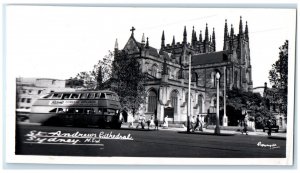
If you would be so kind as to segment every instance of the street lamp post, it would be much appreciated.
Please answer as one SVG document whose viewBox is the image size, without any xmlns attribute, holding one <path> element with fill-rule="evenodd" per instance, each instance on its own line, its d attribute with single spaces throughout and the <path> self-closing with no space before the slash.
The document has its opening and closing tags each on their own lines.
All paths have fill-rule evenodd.
<svg viewBox="0 0 300 173">
<path fill-rule="evenodd" d="M 190 119 L 190 113 L 191 109 L 190 111 L 191 103 L 190 97 L 191 89 L 191 53 L 189 53 L 189 73 L 188 77 L 189 75 L 188 88 L 188 98 L 187 113 L 187 130 L 188 134 L 190 131 L 190 122 L 191 124 Z"/>
<path fill-rule="evenodd" d="M 228 126 L 228 119 L 226 113 L 226 98 L 227 100 L 226 95 L 226 85 L 227 81 L 226 76 L 226 65 L 224 68 L 224 98 L 223 96 L 224 100 L 224 109 L 223 122 L 223 126 Z"/>
<path fill-rule="evenodd" d="M 219 119 L 219 85 L 220 73 L 218 72 L 217 71 L 216 76 L 217 92 L 217 103 L 216 118 L 216 123 L 215 132 L 213 133 L 217 134 L 220 134 Z"/>
</svg>

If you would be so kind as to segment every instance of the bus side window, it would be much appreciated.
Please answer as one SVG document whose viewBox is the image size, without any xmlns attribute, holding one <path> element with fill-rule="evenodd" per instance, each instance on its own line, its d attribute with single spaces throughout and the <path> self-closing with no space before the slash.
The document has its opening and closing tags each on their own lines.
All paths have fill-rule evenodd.
<svg viewBox="0 0 300 173">
<path fill-rule="evenodd" d="M 116 110 L 110 109 L 107 110 L 107 111 L 109 115 L 115 115 L 116 114 Z"/>
<path fill-rule="evenodd" d="M 104 115 L 106 112 L 107 114 L 107 109 L 105 107 L 103 110 Z"/>
<path fill-rule="evenodd" d="M 57 113 L 64 113 L 64 112 L 63 108 L 58 108 Z"/>
<path fill-rule="evenodd" d="M 89 114 L 94 114 L 94 109 L 92 108 L 88 108 L 84 110 L 84 113 Z"/>
<path fill-rule="evenodd" d="M 63 99 L 69 99 L 70 98 L 70 94 L 63 94 L 62 100 Z"/>
<path fill-rule="evenodd" d="M 52 97 L 52 99 L 61 99 L 62 94 L 60 93 L 54 93 Z"/>
<path fill-rule="evenodd" d="M 89 99 L 93 99 L 95 95 L 95 93 L 90 93 L 88 97 Z"/>
<path fill-rule="evenodd" d="M 80 97 L 82 99 L 86 99 L 87 98 L 89 93 L 82 93 Z"/>
<path fill-rule="evenodd" d="M 103 114 L 103 112 L 102 108 L 99 108 L 98 111 L 99 114 Z"/>
<path fill-rule="evenodd" d="M 95 97 L 96 99 L 100 98 L 100 93 L 95 93 Z"/>
<path fill-rule="evenodd" d="M 67 108 L 67 111 L 65 112 L 70 113 L 75 113 L 75 109 L 73 108 Z"/>
<path fill-rule="evenodd" d="M 81 108 L 76 108 L 75 111 L 75 113 L 79 114 L 83 113 L 83 109 Z"/>
<path fill-rule="evenodd" d="M 77 99 L 79 96 L 79 94 L 73 93 L 71 96 L 72 99 Z"/>
<path fill-rule="evenodd" d="M 100 98 L 105 98 L 105 93 L 101 93 L 100 96 Z"/>
<path fill-rule="evenodd" d="M 50 97 L 54 94 L 49 93 L 51 94 L 48 94 L 42 98 L 52 98 Z"/>
<path fill-rule="evenodd" d="M 112 95 L 110 94 L 106 94 L 106 98 L 108 99 L 112 99 Z"/>
<path fill-rule="evenodd" d="M 57 109 L 58 108 L 55 108 L 53 109 L 48 112 L 55 113 L 56 113 Z"/>
</svg>

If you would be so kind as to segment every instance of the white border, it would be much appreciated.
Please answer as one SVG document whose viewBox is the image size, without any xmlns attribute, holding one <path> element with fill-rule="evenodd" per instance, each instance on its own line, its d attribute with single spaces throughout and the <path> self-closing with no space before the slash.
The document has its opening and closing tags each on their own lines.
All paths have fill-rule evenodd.
<svg viewBox="0 0 300 173">
<path fill-rule="evenodd" d="M 7 134 L 15 134 L 15 129 L 13 128 L 15 124 L 15 120 L 13 116 L 6 117 L 6 137 L 5 141 L 6 143 L 5 147 L 6 151 L 6 162 L 13 163 L 31 163 L 62 164 L 116 164 L 135 165 L 139 164 L 144 165 L 291 165 L 293 156 L 293 137 L 294 133 L 290 130 L 294 128 L 294 121 L 290 121 L 294 113 L 294 104 L 288 104 L 288 119 L 287 126 L 289 129 L 287 133 L 287 159 L 240 159 L 202 158 L 150 158 L 118 157 L 69 157 L 41 156 L 18 156 L 14 155 L 14 136 L 10 136 Z M 289 84 L 288 103 L 294 103 L 294 97 L 295 62 L 295 58 L 289 58 Z M 295 40 L 289 40 L 289 45 L 290 49 L 289 53 L 290 57 L 295 57 Z M 6 102 L 6 115 L 13 113 L 14 116 L 14 109 L 10 109 L 14 104 L 9 103 L 15 103 L 14 99 L 9 102 Z M 9 87 L 6 86 L 6 96 L 10 93 L 14 93 L 15 87 L 8 85 Z M 15 79 L 11 79 L 7 74 L 6 77 L 6 84 L 10 84 L 15 82 Z M 13 2 L 18 3 L 25 3 L 19 0 L 20 1 L 13 1 Z M 129 1 L 133 3 L 138 3 L 138 1 Z M 37 3 L 34 0 L 29 3 Z M 13 3 L 10 1 L 6 1 L 6 3 Z M 86 4 L 92 1 L 85 1 Z M 256 3 L 260 1 L 250 1 Z M 151 1 L 156 3 L 160 3 L 156 1 Z M 211 1 L 210 3 L 215 3 L 215 1 Z M 240 3 L 239 1 L 235 1 L 235 3 Z M 110 3 L 112 1 L 104 1 Z M 93 0 L 92 3 L 96 3 Z M 185 5 L 188 2 L 184 2 Z M 79 2 L 76 1 L 72 3 Z"/>
</svg>

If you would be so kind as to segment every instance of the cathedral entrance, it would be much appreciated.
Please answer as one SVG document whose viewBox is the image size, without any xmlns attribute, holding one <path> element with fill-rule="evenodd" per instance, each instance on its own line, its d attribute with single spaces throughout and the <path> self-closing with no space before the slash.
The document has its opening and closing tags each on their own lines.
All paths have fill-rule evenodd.
<svg viewBox="0 0 300 173">
<path fill-rule="evenodd" d="M 174 122 L 174 108 L 170 107 L 166 107 L 165 109 L 164 107 L 164 117 L 168 116 L 168 118 L 172 118 L 173 124 Z"/>
</svg>

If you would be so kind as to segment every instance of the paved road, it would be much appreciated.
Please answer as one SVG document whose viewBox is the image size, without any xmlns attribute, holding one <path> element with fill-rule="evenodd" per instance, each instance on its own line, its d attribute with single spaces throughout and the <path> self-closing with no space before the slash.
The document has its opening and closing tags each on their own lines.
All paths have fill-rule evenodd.
<svg viewBox="0 0 300 173">
<path fill-rule="evenodd" d="M 202 133 L 188 134 L 174 130 L 162 130 L 156 131 L 152 130 L 132 129 L 125 128 L 117 130 L 93 128 L 58 127 L 44 126 L 18 125 L 16 137 L 16 154 L 29 155 L 44 155 L 67 156 L 118 156 L 151 157 L 189 157 L 212 158 L 284 158 L 286 151 L 286 140 L 278 139 L 271 139 L 265 136 L 245 135 L 233 134 L 229 135 L 217 136 L 207 133 Z"/>
</svg>

